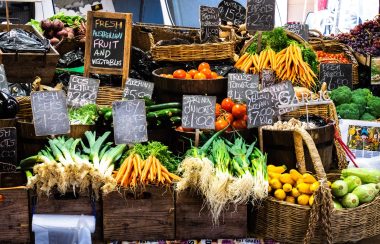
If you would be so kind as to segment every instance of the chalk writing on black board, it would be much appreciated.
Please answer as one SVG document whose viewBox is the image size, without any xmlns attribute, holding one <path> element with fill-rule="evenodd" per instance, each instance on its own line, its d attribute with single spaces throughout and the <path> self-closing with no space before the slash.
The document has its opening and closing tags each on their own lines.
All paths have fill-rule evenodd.
<svg viewBox="0 0 380 244">
<path fill-rule="evenodd" d="M 247 14 L 246 23 L 248 31 L 268 31 L 274 29 L 275 17 L 275 0 L 247 0 Z"/>
<path fill-rule="evenodd" d="M 129 78 L 128 78 L 125 84 L 125 88 L 123 94 L 123 98 L 130 100 L 142 98 L 147 98 L 151 99 L 152 97 L 153 92 L 154 88 L 154 83 L 137 79 Z"/>
<path fill-rule="evenodd" d="M 275 115 L 281 115 L 289 112 L 294 110 L 295 109 L 291 107 L 283 108 L 279 108 L 280 104 L 287 104 L 289 105 L 296 101 L 294 100 L 295 94 L 293 86 L 291 82 L 292 81 L 284 81 L 286 82 L 279 83 L 268 87 L 262 90 L 262 91 L 271 93 L 272 101 L 274 105 Z"/>
<path fill-rule="evenodd" d="M 236 25 L 240 25 L 245 23 L 246 15 L 246 9 L 239 3 L 235 1 L 231 0 L 223 0 L 218 4 L 219 15 L 222 20 L 228 22 L 232 22 L 232 24 Z"/>
<path fill-rule="evenodd" d="M 256 93 L 252 95 L 249 101 L 247 115 L 248 113 L 248 128 L 258 127 L 259 126 L 271 124 L 273 123 L 273 118 L 275 114 L 274 106 L 271 93 L 269 92 L 256 92 Z"/>
<path fill-rule="evenodd" d="M 191 96 L 185 95 L 183 96 L 182 113 L 182 127 L 186 128 L 205 129 L 215 129 L 215 113 L 216 97 L 212 96 L 205 96 L 195 95 Z"/>
<path fill-rule="evenodd" d="M 219 37 L 219 13 L 218 8 L 214 7 L 202 6 L 200 6 L 200 14 L 201 34 L 201 40 L 206 40 L 213 36 Z"/>
<path fill-rule="evenodd" d="M 231 73 L 229 74 L 228 75 L 228 87 L 227 96 L 236 100 L 242 101 L 246 103 L 248 102 L 250 96 L 255 92 L 259 90 L 259 76 L 257 75 L 252 74 L 236 73 Z"/>
<path fill-rule="evenodd" d="M 308 41 L 309 33 L 309 26 L 307 24 L 293 23 L 287 23 L 285 26 L 285 28 L 291 32 L 292 32 L 300 36 L 305 40 Z"/>
<path fill-rule="evenodd" d="M 347 86 L 351 88 L 352 88 L 352 64 L 330 64 L 324 63 L 320 65 L 320 81 L 321 83 L 326 82 L 328 87 L 328 90 L 332 90 L 337 88 L 341 86 Z"/>
<path fill-rule="evenodd" d="M 68 105 L 74 107 L 79 107 L 83 106 L 87 104 L 95 104 L 96 102 L 99 85 L 100 80 L 85 77 L 77 76 L 71 75 L 73 76 L 70 76 L 69 86 L 67 95 Z"/>
<path fill-rule="evenodd" d="M 0 162 L 11 164 L 16 164 L 17 162 L 17 139 L 16 128 L 14 127 L 2 127 L 4 128 L 0 128 Z M 1 170 L 1 165 L 0 167 L 0 172 Z"/>
</svg>

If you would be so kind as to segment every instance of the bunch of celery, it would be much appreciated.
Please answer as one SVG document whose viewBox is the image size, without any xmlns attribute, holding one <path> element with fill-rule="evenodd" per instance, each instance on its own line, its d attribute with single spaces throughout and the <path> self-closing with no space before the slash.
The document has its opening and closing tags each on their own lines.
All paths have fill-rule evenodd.
<svg viewBox="0 0 380 244">
<path fill-rule="evenodd" d="M 118 145 L 113 147 L 112 143 L 106 142 L 111 132 L 107 132 L 96 139 L 96 133 L 87 131 L 85 134 L 86 139 L 86 143 L 79 139 L 59 137 L 48 141 L 49 146 L 47 146 L 36 155 L 25 159 L 20 162 L 21 169 L 26 170 L 33 168 L 34 176 L 30 177 L 28 181 L 28 186 L 32 188 L 36 187 L 37 191 L 44 192 L 48 195 L 53 187 L 57 187 L 58 191 L 63 194 L 70 189 L 76 190 L 78 187 L 80 192 L 87 190 L 90 185 L 95 193 L 100 189 L 105 193 L 111 191 L 116 187 L 116 183 L 112 176 L 114 168 L 114 163 L 118 161 L 122 155 L 126 145 Z"/>
</svg>

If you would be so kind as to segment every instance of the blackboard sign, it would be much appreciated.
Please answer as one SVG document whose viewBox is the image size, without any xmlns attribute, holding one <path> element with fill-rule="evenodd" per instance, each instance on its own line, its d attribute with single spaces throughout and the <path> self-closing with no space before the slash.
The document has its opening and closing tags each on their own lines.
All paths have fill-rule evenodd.
<svg viewBox="0 0 380 244">
<path fill-rule="evenodd" d="M 59 135 L 64 134 L 68 134 L 70 131 L 70 125 L 68 117 L 66 96 L 64 91 L 44 91 L 40 92 L 31 92 L 31 101 L 34 124 L 35 132 L 36 136 Z"/>
<path fill-rule="evenodd" d="M 233 0 L 223 0 L 219 3 L 218 7 L 220 19 L 227 22 L 232 22 L 233 25 L 240 25 L 245 23 L 246 15 L 246 9 L 239 3 Z"/>
<path fill-rule="evenodd" d="M 269 69 L 263 69 L 261 73 L 261 79 L 262 89 L 263 89 L 270 86 L 274 85 L 276 81 L 276 75 L 273 70 Z"/>
<path fill-rule="evenodd" d="M 247 127 L 250 128 L 258 127 L 264 125 L 273 124 L 273 116 L 275 116 L 274 104 L 273 101 L 272 96 L 270 92 L 256 92 L 256 93 L 252 95 L 249 101 L 247 115 L 248 113 L 248 122 Z"/>
<path fill-rule="evenodd" d="M 215 115 L 216 97 L 212 96 L 188 95 L 183 95 L 182 112 L 182 128 L 207 129 L 215 129 Z"/>
<path fill-rule="evenodd" d="M 291 104 L 295 101 L 294 98 L 295 94 L 293 86 L 291 82 L 292 81 L 286 81 L 281 83 L 267 87 L 267 88 L 263 89 L 264 92 L 269 92 L 271 95 L 273 101 L 275 113 L 275 116 L 284 114 L 290 112 L 294 110 L 295 109 L 291 107 L 285 108 L 281 108 L 278 106 L 286 104 L 287 105 Z"/>
<path fill-rule="evenodd" d="M 123 94 L 123 98 L 125 98 L 129 100 L 137 99 L 141 98 L 141 99 L 146 97 L 150 99 L 152 98 L 153 91 L 154 87 L 154 83 L 141 80 L 138 79 L 128 78 L 126 82 L 125 88 Z"/>
<path fill-rule="evenodd" d="M 146 112 L 145 105 L 145 101 L 141 99 L 135 99 L 137 100 L 116 101 L 112 104 L 114 127 L 114 138 L 116 144 L 128 144 L 135 143 L 144 142 L 148 140 L 147 131 Z"/>
<path fill-rule="evenodd" d="M 275 24 L 275 0 L 247 0 L 247 10 L 246 27 L 248 31 L 269 31 L 273 29 Z"/>
<path fill-rule="evenodd" d="M 100 80 L 96 79 L 95 79 L 72 75 L 70 78 L 68 90 L 67 95 L 68 105 L 72 107 L 80 107 L 89 104 L 95 104 L 96 102 L 99 85 Z"/>
<path fill-rule="evenodd" d="M 352 88 L 352 64 L 332 64 L 322 63 L 324 64 L 320 64 L 320 73 L 319 77 L 321 83 L 326 82 L 328 87 L 328 90 L 332 90 L 337 88 L 341 86 L 347 86 L 351 88 Z"/>
<path fill-rule="evenodd" d="M 247 103 L 249 99 L 250 96 L 255 92 L 259 90 L 259 76 L 257 75 L 252 74 L 236 73 L 232 73 L 228 74 L 228 89 L 227 96 L 233 99 Z"/>
<path fill-rule="evenodd" d="M 287 23 L 285 26 L 285 28 L 291 32 L 292 32 L 302 37 L 304 40 L 308 41 L 309 37 L 309 26 L 307 24 L 293 23 Z"/>
<path fill-rule="evenodd" d="M 0 162 L 10 164 L 16 165 L 17 161 L 17 139 L 16 128 L 14 127 L 2 127 L 4 128 L 0 128 Z M 0 163 L 0 172 L 3 171 L 10 171 L 5 169 L 4 168 Z"/>
<path fill-rule="evenodd" d="M 98 12 L 89 11 L 87 14 L 87 22 L 85 56 L 85 76 L 89 77 L 89 73 L 123 75 L 122 79 L 124 82 L 127 78 L 129 70 L 129 66 L 131 42 L 132 14 L 103 12 L 97 11 Z"/>
<path fill-rule="evenodd" d="M 9 90 L 7 79 L 5 72 L 4 65 L 2 64 L 0 64 L 0 91 L 2 91 L 8 94 L 10 93 Z"/>
<path fill-rule="evenodd" d="M 201 41 L 206 40 L 213 36 L 219 37 L 219 11 L 217 7 L 200 6 L 200 16 L 201 36 Z"/>
</svg>

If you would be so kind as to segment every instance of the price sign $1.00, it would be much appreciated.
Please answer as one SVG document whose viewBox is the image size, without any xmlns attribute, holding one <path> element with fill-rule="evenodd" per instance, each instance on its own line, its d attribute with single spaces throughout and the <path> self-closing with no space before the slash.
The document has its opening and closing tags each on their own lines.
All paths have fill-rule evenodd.
<svg viewBox="0 0 380 244">
<path fill-rule="evenodd" d="M 215 129 L 215 113 L 216 97 L 212 96 L 188 95 L 183 95 L 182 114 L 182 128 L 207 129 Z"/>
</svg>

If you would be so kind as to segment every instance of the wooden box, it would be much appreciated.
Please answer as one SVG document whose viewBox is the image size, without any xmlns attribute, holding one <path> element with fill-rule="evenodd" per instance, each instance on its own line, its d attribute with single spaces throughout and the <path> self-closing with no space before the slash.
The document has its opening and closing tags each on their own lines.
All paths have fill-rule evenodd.
<svg viewBox="0 0 380 244">
<path fill-rule="evenodd" d="M 150 240 L 169 240 L 175 238 L 175 227 L 174 194 L 172 188 L 167 188 L 152 186 L 146 186 L 145 189 L 136 189 L 135 191 L 127 190 L 120 190 L 123 192 L 112 192 L 103 198 L 103 216 L 104 240 L 108 241 L 112 240 L 125 241 Z"/>
<path fill-rule="evenodd" d="M 96 226 L 95 233 L 92 234 L 93 241 L 98 241 L 102 240 L 102 206 L 100 202 L 96 201 L 92 203 L 91 197 L 87 194 L 82 194 L 76 193 L 75 195 L 71 192 L 64 195 L 57 193 L 49 197 L 45 195 L 39 196 L 37 197 L 35 192 L 30 192 L 30 198 L 31 210 L 34 206 L 34 213 L 39 214 L 51 214 L 74 215 L 94 215 L 93 211 L 95 208 L 96 215 Z"/>
<path fill-rule="evenodd" d="M 26 176 L 24 172 L 0 172 L 0 187 L 12 187 L 23 186 L 25 185 L 27 181 Z"/>
<path fill-rule="evenodd" d="M 15 83 L 30 83 L 34 81 L 35 76 L 41 77 L 42 83 L 47 84 L 52 82 L 59 57 L 58 53 L 52 46 L 47 54 L 42 53 L 5 53 L 0 50 L 0 63 L 4 64 L 4 67 L 8 82 Z M 32 26 L 28 25 L 10 25 L 10 29 L 18 28 L 34 33 L 41 38 L 43 38 L 41 34 Z M 7 25 L 1 23 L 0 28 L 1 32 L 7 31 Z"/>
<path fill-rule="evenodd" d="M 18 189 L 0 189 L 0 195 L 2 195 L 2 201 L 0 201 L 0 243 L 28 243 L 30 240 L 30 230 L 28 202 L 28 194 L 27 190 L 22 188 Z"/>
<path fill-rule="evenodd" d="M 203 206 L 203 200 L 201 195 L 188 191 L 177 194 L 176 199 L 176 239 L 180 240 L 199 239 L 239 239 L 247 237 L 247 205 L 240 205 L 236 207 L 231 205 L 228 210 L 221 214 L 218 225 L 213 225 L 211 217 L 211 213 L 208 211 L 207 206 Z"/>
</svg>

